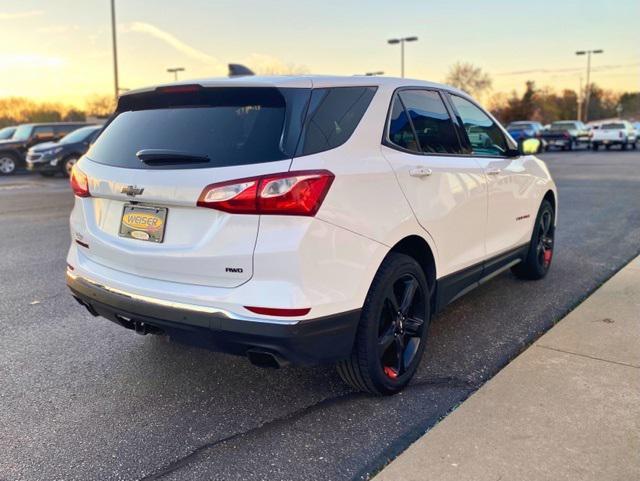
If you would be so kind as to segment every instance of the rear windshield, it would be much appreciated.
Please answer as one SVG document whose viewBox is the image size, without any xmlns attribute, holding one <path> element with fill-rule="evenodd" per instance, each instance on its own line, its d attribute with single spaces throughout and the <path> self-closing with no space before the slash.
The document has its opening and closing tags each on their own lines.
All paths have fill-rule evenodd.
<svg viewBox="0 0 640 481">
<path fill-rule="evenodd" d="M 119 167 L 149 169 L 209 168 L 278 161 L 300 155 L 306 155 L 331 148 L 345 142 L 354 130 L 371 98 L 366 92 L 367 88 L 358 88 L 358 92 L 345 88 L 315 90 L 294 88 L 252 87 L 202 88 L 194 92 L 170 93 L 154 92 L 121 97 L 116 115 L 97 139 L 87 156 L 97 162 Z M 136 154 L 143 150 L 169 151 L 198 157 L 199 161 L 193 162 L 184 156 L 173 161 L 157 163 L 142 162 Z"/>
<path fill-rule="evenodd" d="M 621 123 L 609 123 L 607 124 L 603 124 L 601 127 L 601 129 L 607 130 L 620 129 L 625 129 L 625 125 Z"/>
<path fill-rule="evenodd" d="M 507 128 L 513 130 L 533 129 L 534 128 L 534 124 L 524 123 L 510 123 Z"/>
</svg>

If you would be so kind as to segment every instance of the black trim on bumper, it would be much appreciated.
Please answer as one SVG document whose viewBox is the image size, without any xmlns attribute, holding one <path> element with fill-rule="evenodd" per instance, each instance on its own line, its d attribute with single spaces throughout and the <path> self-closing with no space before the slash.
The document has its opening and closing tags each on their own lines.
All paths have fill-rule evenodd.
<svg viewBox="0 0 640 481">
<path fill-rule="evenodd" d="M 223 313 L 211 313 L 156 304 L 133 298 L 118 292 L 113 292 L 72 274 L 67 274 L 67 284 L 76 300 L 83 305 L 95 316 L 101 316 L 129 329 L 137 329 L 143 322 L 151 332 L 161 330 L 177 341 L 231 354 L 244 355 L 251 350 L 265 351 L 273 354 L 280 359 L 294 364 L 311 365 L 334 362 L 348 357 L 351 353 L 360 316 L 360 309 L 315 319 L 300 321 L 294 324 L 235 319 L 227 316 Z"/>
</svg>

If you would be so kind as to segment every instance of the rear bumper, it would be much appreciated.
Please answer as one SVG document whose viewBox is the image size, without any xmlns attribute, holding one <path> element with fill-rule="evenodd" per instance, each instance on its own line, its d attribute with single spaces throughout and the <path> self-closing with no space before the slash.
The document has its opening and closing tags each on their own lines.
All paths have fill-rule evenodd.
<svg viewBox="0 0 640 481">
<path fill-rule="evenodd" d="M 161 330 L 177 341 L 231 354 L 245 355 L 250 351 L 269 352 L 280 360 L 296 364 L 309 365 L 334 362 L 350 356 L 360 315 L 360 309 L 314 319 L 296 321 L 287 319 L 261 320 L 236 318 L 226 311 L 200 306 L 175 303 L 136 295 L 113 289 L 67 271 L 67 284 L 75 298 L 95 316 L 101 316 L 129 329 L 140 329 L 141 324 L 152 330 Z"/>
</svg>

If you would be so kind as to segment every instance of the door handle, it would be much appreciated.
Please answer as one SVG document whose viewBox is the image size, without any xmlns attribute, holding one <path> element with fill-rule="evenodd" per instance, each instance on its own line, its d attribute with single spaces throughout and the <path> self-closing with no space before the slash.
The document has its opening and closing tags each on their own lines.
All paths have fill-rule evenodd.
<svg viewBox="0 0 640 481">
<path fill-rule="evenodd" d="M 428 168 L 422 167 L 414 167 L 409 170 L 409 175 L 413 177 L 422 177 L 429 176 L 432 174 L 432 170 Z"/>
<path fill-rule="evenodd" d="M 488 169 L 486 172 L 487 175 L 497 175 L 501 173 L 501 169 L 497 168 L 493 169 Z"/>
</svg>

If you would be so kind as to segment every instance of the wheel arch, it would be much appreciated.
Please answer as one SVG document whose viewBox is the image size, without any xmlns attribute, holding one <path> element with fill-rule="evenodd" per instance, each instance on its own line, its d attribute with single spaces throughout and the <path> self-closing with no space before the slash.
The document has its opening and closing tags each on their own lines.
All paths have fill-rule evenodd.
<svg viewBox="0 0 640 481">
<path fill-rule="evenodd" d="M 401 253 L 409 256 L 415 259 L 422 268 L 429 284 L 430 291 L 433 293 L 435 289 L 436 279 L 437 275 L 435 257 L 433 251 L 425 239 L 417 235 L 409 235 L 396 243 L 389 252 Z"/>
</svg>

